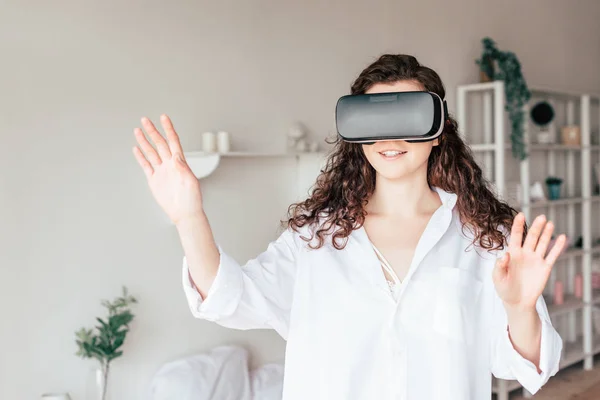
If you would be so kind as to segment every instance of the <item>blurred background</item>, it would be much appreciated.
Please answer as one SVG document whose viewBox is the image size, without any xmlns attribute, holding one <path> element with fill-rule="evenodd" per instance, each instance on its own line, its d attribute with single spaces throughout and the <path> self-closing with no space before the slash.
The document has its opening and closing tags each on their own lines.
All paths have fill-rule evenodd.
<svg viewBox="0 0 600 400">
<path fill-rule="evenodd" d="M 112 361 L 109 382 L 112 400 L 145 398 L 152 379 L 162 364 L 228 344 L 247 348 L 251 368 L 282 361 L 286 344 L 271 331 L 234 331 L 191 318 L 181 287 L 182 250 L 175 230 L 152 199 L 144 177 L 132 155 L 133 131 L 142 115 L 157 121 L 162 112 L 171 116 L 202 185 L 205 204 L 217 241 L 241 263 L 259 253 L 277 234 L 288 205 L 306 194 L 329 147 L 325 140 L 334 134 L 333 114 L 336 99 L 347 92 L 359 72 L 383 53 L 408 53 L 438 72 L 445 84 L 450 112 L 458 118 L 463 132 L 499 193 L 532 217 L 543 212 L 556 220 L 560 231 L 568 233 L 571 245 L 557 266 L 546 291 L 553 319 L 565 341 L 564 373 L 578 374 L 579 389 L 558 376 L 549 382 L 566 398 L 600 383 L 600 375 L 593 375 L 593 355 L 600 350 L 595 309 L 596 285 L 600 285 L 600 195 L 600 122 L 598 98 L 600 91 L 600 3 L 596 1 L 383 0 L 293 1 L 288 0 L 210 1 L 32 1 L 0 0 L 0 316 L 0 399 L 37 399 L 47 392 L 70 393 L 72 400 L 90 398 L 97 362 L 77 357 L 76 330 L 97 325 L 96 317 L 107 313 L 100 300 L 118 297 L 124 285 L 137 300 L 122 356 Z M 523 395 L 514 382 L 494 382 L 500 400 Z M 485 47 L 481 39 L 492 38 L 496 47 Z M 523 81 L 514 60 L 520 63 Z"/>
</svg>

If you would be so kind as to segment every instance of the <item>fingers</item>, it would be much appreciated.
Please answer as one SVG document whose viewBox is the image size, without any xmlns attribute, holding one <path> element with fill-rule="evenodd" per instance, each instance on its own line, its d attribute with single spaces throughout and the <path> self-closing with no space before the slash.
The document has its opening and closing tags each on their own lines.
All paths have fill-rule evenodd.
<svg viewBox="0 0 600 400">
<path fill-rule="evenodd" d="M 147 117 L 143 117 L 141 120 L 142 125 L 145 131 L 149 136 L 155 145 L 159 155 L 163 159 L 167 159 L 171 157 L 171 153 L 168 145 L 166 141 L 163 137 L 158 131 L 153 124 Z"/>
<path fill-rule="evenodd" d="M 566 241 L 566 237 L 565 235 L 561 235 L 557 238 L 556 242 L 545 259 L 546 263 L 549 267 L 552 267 L 560 255 L 565 245 Z"/>
<path fill-rule="evenodd" d="M 501 258 L 496 261 L 495 267 L 493 271 L 493 277 L 494 281 L 501 281 L 507 276 L 508 272 L 508 267 L 510 260 L 510 253 L 506 252 Z"/>
<path fill-rule="evenodd" d="M 161 159 L 156 151 L 148 141 L 145 136 L 143 132 L 140 128 L 134 128 L 134 135 L 137 141 L 144 153 L 146 158 L 152 165 L 156 166 L 161 164 Z"/>
<path fill-rule="evenodd" d="M 548 221 L 538 242 L 535 252 L 542 257 L 544 257 L 548 248 L 549 244 L 551 240 L 554 229 L 554 224 L 550 221 Z"/>
<path fill-rule="evenodd" d="M 523 235 L 524 231 L 525 217 L 523 213 L 518 213 L 515 217 L 513 221 L 513 225 L 512 225 L 509 244 L 509 248 L 518 248 L 522 246 Z"/>
<path fill-rule="evenodd" d="M 181 145 L 180 140 L 174 128 L 171 120 L 166 114 L 162 114 L 160 118 L 161 124 L 165 132 L 166 132 L 167 142 L 171 153 L 174 154 L 178 153 L 182 155 L 183 159 L 183 151 Z"/>
<path fill-rule="evenodd" d="M 545 215 L 541 215 L 536 217 L 530 229 L 527 234 L 525 241 L 523 245 L 523 248 L 534 252 L 538 242 L 543 229 L 546 224 L 546 219 Z"/>
<path fill-rule="evenodd" d="M 145 157 L 141 150 L 136 146 L 133 147 L 133 152 L 136 159 L 139 164 L 142 168 L 147 178 L 151 177 L 154 171 L 150 163 Z"/>
</svg>

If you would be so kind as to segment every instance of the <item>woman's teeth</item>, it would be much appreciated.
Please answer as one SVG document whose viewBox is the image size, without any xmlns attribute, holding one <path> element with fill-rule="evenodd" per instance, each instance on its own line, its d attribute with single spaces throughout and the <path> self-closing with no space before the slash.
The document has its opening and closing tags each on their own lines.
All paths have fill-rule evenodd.
<svg viewBox="0 0 600 400">
<path fill-rule="evenodd" d="M 407 153 L 404 151 L 384 151 L 379 153 L 383 155 L 383 156 L 390 157 L 394 157 L 399 155 L 402 154 Z"/>
</svg>

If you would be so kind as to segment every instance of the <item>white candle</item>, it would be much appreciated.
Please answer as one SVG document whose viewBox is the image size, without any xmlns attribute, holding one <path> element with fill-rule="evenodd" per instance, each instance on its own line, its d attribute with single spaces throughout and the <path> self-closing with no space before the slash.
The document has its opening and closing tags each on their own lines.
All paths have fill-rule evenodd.
<svg viewBox="0 0 600 400">
<path fill-rule="evenodd" d="M 221 153 L 226 153 L 230 151 L 230 144 L 229 133 L 225 131 L 219 131 L 217 135 L 217 144 L 218 152 Z"/>
<path fill-rule="evenodd" d="M 212 153 L 216 152 L 217 147 L 216 140 L 216 135 L 212 132 L 204 132 L 202 135 L 202 149 L 203 151 L 208 153 Z"/>
</svg>

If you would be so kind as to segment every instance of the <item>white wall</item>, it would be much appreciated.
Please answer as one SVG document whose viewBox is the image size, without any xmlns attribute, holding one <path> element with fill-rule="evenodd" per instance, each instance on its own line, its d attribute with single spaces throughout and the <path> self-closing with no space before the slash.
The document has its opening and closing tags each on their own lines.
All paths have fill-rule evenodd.
<svg viewBox="0 0 600 400">
<path fill-rule="evenodd" d="M 113 376 L 114 400 L 136 400 L 161 362 L 222 343 L 244 343 L 253 350 L 255 363 L 282 358 L 284 343 L 271 332 L 233 332 L 190 318 L 180 287 L 181 250 L 175 232 L 152 201 L 142 174 L 131 155 L 132 131 L 143 114 L 155 119 L 163 112 L 171 114 L 187 149 L 198 149 L 202 130 L 229 129 L 236 149 L 283 151 L 287 127 L 295 120 L 303 120 L 319 139 L 331 132 L 333 106 L 362 68 L 384 51 L 410 53 L 438 71 L 447 85 L 450 108 L 454 109 L 454 86 L 478 79 L 474 59 L 480 54 L 480 38 L 490 34 L 502 48 L 517 52 L 529 84 L 600 92 L 600 24 L 600 3 L 594 0 L 468 1 L 282 1 L 78 1 L 30 2 L 0 0 L 0 317 L 0 399 L 35 399 L 42 391 L 70 391 L 76 400 L 83 398 L 89 363 L 76 358 L 73 331 L 92 322 L 101 311 L 99 300 L 117 295 L 123 283 L 141 299 L 123 357 L 115 362 Z M 260 251 L 276 235 L 277 223 L 291 200 L 289 192 L 278 189 L 294 173 L 290 160 L 229 160 L 202 184 L 216 237 L 240 262 Z"/>
</svg>

